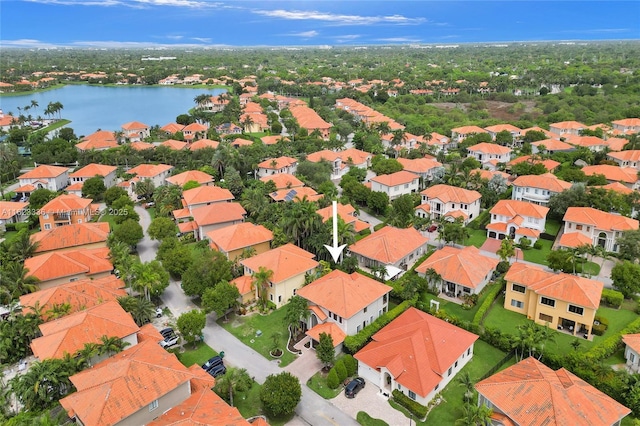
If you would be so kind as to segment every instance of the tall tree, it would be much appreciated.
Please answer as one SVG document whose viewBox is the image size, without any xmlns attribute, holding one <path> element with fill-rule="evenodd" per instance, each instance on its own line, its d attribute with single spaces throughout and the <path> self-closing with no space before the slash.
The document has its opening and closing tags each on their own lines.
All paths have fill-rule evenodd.
<svg viewBox="0 0 640 426">
<path fill-rule="evenodd" d="M 177 321 L 177 326 L 180 333 L 187 343 L 191 343 L 195 346 L 196 342 L 200 337 L 206 324 L 206 312 L 199 310 L 194 310 L 181 314 Z"/>
<path fill-rule="evenodd" d="M 271 280 L 273 276 L 273 271 L 261 266 L 258 271 L 253 273 L 253 283 L 254 287 L 258 290 L 258 298 L 263 309 L 266 308 L 268 300 L 268 291 Z"/>
<path fill-rule="evenodd" d="M 218 318 L 222 317 L 226 320 L 229 309 L 236 307 L 239 302 L 240 294 L 236 286 L 226 281 L 222 281 L 211 288 L 207 288 L 202 295 L 202 306 L 205 311 L 208 312 L 214 311 Z"/>
<path fill-rule="evenodd" d="M 290 373 L 283 372 L 277 375 L 269 375 L 266 379 L 260 392 L 260 399 L 264 408 L 268 415 L 275 417 L 282 417 L 287 416 L 293 413 L 301 399 L 302 391 L 300 384 L 299 379 Z"/>
<path fill-rule="evenodd" d="M 229 403 L 230 406 L 234 407 L 234 395 L 238 392 L 244 392 L 252 387 L 253 381 L 246 369 L 233 368 L 229 368 L 225 374 L 221 377 L 216 379 L 214 390 L 219 396 Z"/>
<path fill-rule="evenodd" d="M 332 335 L 325 333 L 320 333 L 318 345 L 315 347 L 316 353 L 317 358 L 322 362 L 324 368 L 332 366 L 335 360 L 335 350 Z"/>
<path fill-rule="evenodd" d="M 147 263 L 137 262 L 133 264 L 132 271 L 133 274 L 132 289 L 143 293 L 146 300 L 150 301 L 152 296 L 159 296 L 169 286 L 169 275 L 164 269 L 158 260 L 154 260 Z"/>
<path fill-rule="evenodd" d="M 300 296 L 296 295 L 291 298 L 286 306 L 285 321 L 291 329 L 294 336 L 298 334 L 302 327 L 302 322 L 304 322 L 310 317 L 311 313 L 308 308 L 308 301 Z"/>
</svg>

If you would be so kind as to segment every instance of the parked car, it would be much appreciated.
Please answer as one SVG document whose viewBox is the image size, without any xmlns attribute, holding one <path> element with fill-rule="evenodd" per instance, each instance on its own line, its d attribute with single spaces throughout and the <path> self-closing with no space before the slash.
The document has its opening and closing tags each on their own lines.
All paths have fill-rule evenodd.
<svg viewBox="0 0 640 426">
<path fill-rule="evenodd" d="M 160 330 L 160 334 L 164 337 L 166 337 L 169 335 L 174 334 L 174 331 L 171 327 Z"/>
<path fill-rule="evenodd" d="M 155 202 L 149 202 L 144 204 L 143 203 L 143 207 L 146 209 L 148 209 L 155 206 Z"/>
<path fill-rule="evenodd" d="M 226 373 L 226 367 L 222 364 L 219 365 L 214 367 L 213 367 L 206 371 L 211 375 L 215 378 L 216 378 Z"/>
<path fill-rule="evenodd" d="M 354 398 L 360 390 L 364 388 L 366 383 L 364 379 L 359 377 L 352 379 L 352 381 L 345 386 L 345 396 L 348 398 Z"/>
<path fill-rule="evenodd" d="M 429 226 L 427 230 L 429 232 L 433 232 L 437 230 L 438 229 L 438 225 L 434 225 L 436 224 Z"/>
<path fill-rule="evenodd" d="M 164 336 L 164 340 L 160 341 L 160 343 L 161 347 L 166 348 L 170 347 L 178 343 L 179 339 L 179 336 L 174 332 L 166 336 Z"/>
<path fill-rule="evenodd" d="M 155 314 L 157 318 L 160 318 L 163 314 L 163 309 L 161 307 L 157 307 L 155 311 Z"/>
<path fill-rule="evenodd" d="M 204 370 L 208 370 L 223 364 L 223 359 L 219 355 L 211 358 L 205 363 L 201 366 Z"/>
</svg>

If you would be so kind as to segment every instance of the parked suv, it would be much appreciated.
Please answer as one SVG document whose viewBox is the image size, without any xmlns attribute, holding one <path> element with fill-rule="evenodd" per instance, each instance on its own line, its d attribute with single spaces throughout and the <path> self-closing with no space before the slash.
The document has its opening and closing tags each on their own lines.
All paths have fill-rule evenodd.
<svg viewBox="0 0 640 426">
<path fill-rule="evenodd" d="M 365 381 L 363 378 L 357 377 L 352 380 L 345 388 L 345 396 L 348 398 L 354 398 L 359 391 L 365 387 Z"/>
<path fill-rule="evenodd" d="M 165 339 L 159 342 L 161 346 L 161 347 L 166 348 L 174 345 L 178 343 L 179 338 L 172 328 L 167 328 L 160 331 L 161 334 L 164 338 Z"/>
<path fill-rule="evenodd" d="M 226 373 L 226 367 L 222 364 L 213 367 L 206 371 L 215 378 L 216 378 Z"/>
<path fill-rule="evenodd" d="M 207 362 L 202 365 L 203 370 L 208 370 L 223 364 L 223 360 L 222 357 L 218 356 L 213 356 L 215 357 L 210 358 Z"/>
</svg>

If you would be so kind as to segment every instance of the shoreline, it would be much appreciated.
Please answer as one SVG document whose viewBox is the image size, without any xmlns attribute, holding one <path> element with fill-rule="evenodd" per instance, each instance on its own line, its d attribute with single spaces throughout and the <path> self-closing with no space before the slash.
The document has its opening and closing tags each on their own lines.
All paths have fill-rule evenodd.
<svg viewBox="0 0 640 426">
<path fill-rule="evenodd" d="M 213 90 L 220 89 L 224 89 L 228 91 L 232 89 L 230 86 L 218 85 L 208 85 L 204 84 L 192 85 L 181 85 L 177 84 L 173 85 L 162 85 L 158 84 L 150 85 L 140 85 L 136 84 L 132 85 L 125 85 L 112 83 L 106 84 L 102 84 L 83 82 L 67 82 L 65 83 L 60 83 L 44 88 L 26 91 L 14 92 L 0 92 L 0 98 L 7 97 L 27 96 L 54 90 L 61 89 L 68 85 L 85 85 L 93 87 L 131 88 L 166 88 L 195 89 L 204 90 L 209 89 Z"/>
</svg>

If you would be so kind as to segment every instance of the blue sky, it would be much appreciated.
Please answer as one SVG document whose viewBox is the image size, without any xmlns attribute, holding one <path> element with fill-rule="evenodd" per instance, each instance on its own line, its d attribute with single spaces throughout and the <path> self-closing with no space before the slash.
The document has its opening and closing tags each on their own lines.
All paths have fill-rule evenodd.
<svg viewBox="0 0 640 426">
<path fill-rule="evenodd" d="M 0 0 L 0 47 L 90 46 L 102 47 L 191 46 L 246 46 L 359 45 L 424 43 L 449 44 L 473 42 L 640 39 L 640 1 L 418 1 L 304 0 L 288 1 L 135 0 Z"/>
</svg>

